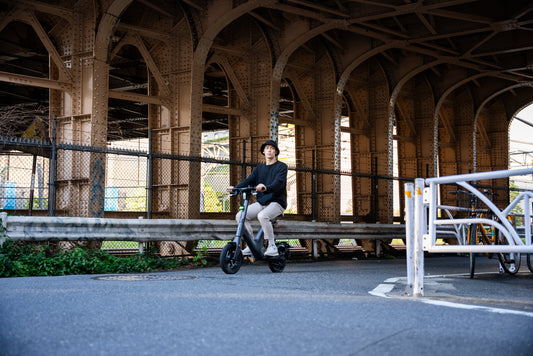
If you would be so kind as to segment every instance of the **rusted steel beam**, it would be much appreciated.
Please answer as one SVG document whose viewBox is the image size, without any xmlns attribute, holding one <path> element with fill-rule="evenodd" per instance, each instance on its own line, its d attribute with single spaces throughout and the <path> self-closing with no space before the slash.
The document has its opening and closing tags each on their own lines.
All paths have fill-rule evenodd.
<svg viewBox="0 0 533 356">
<path fill-rule="evenodd" d="M 240 116 L 242 114 L 241 110 L 233 108 L 208 104 L 202 104 L 202 110 L 206 112 L 217 113 Z"/>
<path fill-rule="evenodd" d="M 17 5 L 27 7 L 37 11 L 42 12 L 47 14 L 59 16 L 68 21 L 71 21 L 74 17 L 74 11 L 66 7 L 59 6 L 48 4 L 44 2 L 40 1 L 22 0 L 16 0 Z M 2 0 L 1 2 L 8 3 L 12 1 L 6 0 Z"/>
<path fill-rule="evenodd" d="M 131 101 L 136 102 L 148 103 L 149 104 L 163 105 L 163 101 L 161 97 L 157 96 L 152 96 L 141 94 L 113 90 L 109 90 L 109 97 L 111 98 Z"/>
<path fill-rule="evenodd" d="M 171 36 L 167 33 L 133 25 L 123 23 L 119 23 L 116 27 L 122 31 L 135 33 L 145 37 L 156 39 L 165 42 L 171 41 Z"/>
<path fill-rule="evenodd" d="M 72 92 L 72 84 L 68 82 L 52 80 L 41 78 L 6 72 L 0 72 L 0 81 L 18 84 L 51 89 L 55 89 L 63 91 Z"/>
</svg>

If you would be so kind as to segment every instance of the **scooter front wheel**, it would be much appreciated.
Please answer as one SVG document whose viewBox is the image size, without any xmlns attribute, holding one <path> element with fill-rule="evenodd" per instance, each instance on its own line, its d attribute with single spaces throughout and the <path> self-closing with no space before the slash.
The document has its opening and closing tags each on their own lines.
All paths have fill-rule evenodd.
<svg viewBox="0 0 533 356">
<path fill-rule="evenodd" d="M 220 257 L 220 264 L 223 271 L 227 274 L 235 274 L 240 268 L 242 264 L 243 259 L 243 255 L 240 251 L 236 255 L 236 245 L 233 241 L 225 245 L 221 252 Z"/>
</svg>

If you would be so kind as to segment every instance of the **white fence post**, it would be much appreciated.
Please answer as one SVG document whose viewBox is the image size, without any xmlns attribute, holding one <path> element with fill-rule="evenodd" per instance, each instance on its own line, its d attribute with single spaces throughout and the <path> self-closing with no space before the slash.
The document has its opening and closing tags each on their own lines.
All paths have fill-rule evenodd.
<svg viewBox="0 0 533 356">
<path fill-rule="evenodd" d="M 406 238 L 406 256 L 407 278 L 407 282 L 409 293 L 410 295 L 412 293 L 414 280 L 414 212 L 414 206 L 413 199 L 414 183 L 407 183 L 404 185 L 405 197 L 405 216 Z"/>
<path fill-rule="evenodd" d="M 7 229 L 7 213 L 5 212 L 1 212 L 0 215 L 0 227 L 1 225 L 0 234 L 0 248 L 6 240 L 7 238 L 6 234 L 3 231 Z"/>
<path fill-rule="evenodd" d="M 143 254 L 144 252 L 144 243 L 140 241 L 138 243 L 138 252 L 139 254 Z M 139 216 L 138 219 L 143 219 L 143 217 L 141 216 Z"/>
<path fill-rule="evenodd" d="M 415 181 L 414 212 L 414 275 L 413 296 L 423 296 L 424 261 L 423 240 L 423 236 L 425 232 L 425 223 L 426 225 L 424 210 L 423 192 L 424 190 L 424 179 L 418 178 Z"/>
<path fill-rule="evenodd" d="M 524 215 L 523 224 L 525 229 L 525 233 L 526 245 L 532 245 L 531 226 L 531 210 L 530 212 L 531 206 L 530 199 L 528 195 L 526 195 L 523 200 L 524 206 Z"/>
</svg>

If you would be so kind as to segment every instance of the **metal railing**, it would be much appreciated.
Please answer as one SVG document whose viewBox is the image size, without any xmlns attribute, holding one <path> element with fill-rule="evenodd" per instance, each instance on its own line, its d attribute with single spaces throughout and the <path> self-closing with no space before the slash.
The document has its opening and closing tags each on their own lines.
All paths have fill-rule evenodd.
<svg viewBox="0 0 533 356">
<path fill-rule="evenodd" d="M 235 235 L 237 226 L 236 222 L 232 220 L 159 219 L 124 219 L 102 218 L 72 217 L 54 217 L 8 216 L 5 212 L 0 214 L 1 223 L 5 232 L 0 238 L 0 245 L 8 238 L 14 241 L 35 242 L 64 241 L 137 241 L 141 250 L 141 243 L 163 241 L 232 240 Z M 350 239 L 381 240 L 386 234 L 386 238 L 403 238 L 405 234 L 404 226 L 396 224 L 336 224 L 321 222 L 291 221 L 283 220 L 276 223 L 274 230 L 278 240 L 335 239 Z M 259 224 L 253 221 L 252 226 L 256 232 Z"/>
<path fill-rule="evenodd" d="M 528 191 L 520 193 L 506 208 L 501 210 L 486 196 L 468 182 L 505 178 L 516 176 L 533 174 L 533 169 L 522 169 L 520 170 L 507 170 L 477 173 L 425 179 L 416 179 L 414 185 L 410 183 L 405 184 L 406 215 L 407 275 L 408 285 L 412 290 L 415 296 L 423 296 L 424 262 L 424 251 L 431 253 L 533 253 L 533 248 L 531 234 L 531 203 L 533 199 L 533 193 Z M 461 186 L 486 205 L 490 212 L 498 219 L 478 218 L 454 218 L 449 211 L 459 207 L 438 205 L 438 185 L 455 184 Z M 468 224 L 480 224 L 492 226 L 504 235 L 507 245 L 467 245 L 464 236 L 460 234 L 461 229 Z M 520 237 L 518 231 L 507 218 L 512 209 L 522 201 L 524 205 L 524 242 Z M 451 233 L 458 241 L 458 245 L 437 245 L 437 235 L 442 232 L 443 227 L 452 227 Z M 446 213 L 447 218 L 439 218 L 439 211 Z"/>
</svg>

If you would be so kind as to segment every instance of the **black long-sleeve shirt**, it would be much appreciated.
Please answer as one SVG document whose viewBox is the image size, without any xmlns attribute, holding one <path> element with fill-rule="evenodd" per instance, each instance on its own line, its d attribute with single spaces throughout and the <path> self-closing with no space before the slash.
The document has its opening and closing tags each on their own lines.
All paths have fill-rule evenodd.
<svg viewBox="0 0 533 356">
<path fill-rule="evenodd" d="M 258 192 L 256 197 L 258 202 L 262 205 L 267 205 L 272 202 L 276 202 L 286 209 L 287 205 L 287 174 L 288 168 L 286 164 L 277 160 L 276 162 L 270 165 L 264 163 L 256 167 L 249 176 L 236 186 L 238 188 L 249 186 L 256 186 L 261 183 L 266 186 L 266 192 Z"/>
</svg>

